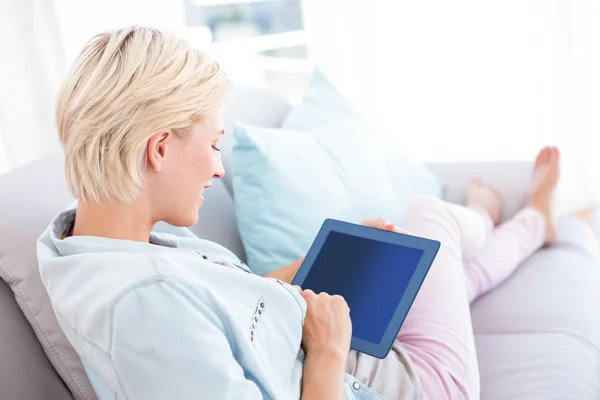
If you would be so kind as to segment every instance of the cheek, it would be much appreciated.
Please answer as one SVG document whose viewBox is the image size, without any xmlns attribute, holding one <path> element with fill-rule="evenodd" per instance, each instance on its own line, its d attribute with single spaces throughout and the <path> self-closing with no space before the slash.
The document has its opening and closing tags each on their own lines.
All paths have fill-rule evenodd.
<svg viewBox="0 0 600 400">
<path fill-rule="evenodd" d="M 215 158 L 214 151 L 210 146 L 205 146 L 209 149 L 200 148 L 188 156 L 190 157 L 187 161 L 188 169 L 186 174 L 189 180 L 190 189 L 194 190 L 199 187 L 201 188 L 211 179 L 214 174 L 214 162 Z"/>
<path fill-rule="evenodd" d="M 207 180 L 213 176 L 214 172 L 214 164 L 215 156 L 214 151 L 209 145 L 209 148 L 200 152 L 197 156 L 195 160 L 196 166 L 196 171 L 201 174 L 203 179 L 206 177 Z"/>
</svg>

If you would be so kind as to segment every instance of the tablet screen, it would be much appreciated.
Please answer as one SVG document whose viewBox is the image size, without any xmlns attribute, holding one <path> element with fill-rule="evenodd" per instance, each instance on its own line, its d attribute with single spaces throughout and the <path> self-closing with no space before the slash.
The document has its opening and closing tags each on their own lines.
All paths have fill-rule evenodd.
<svg viewBox="0 0 600 400">
<path fill-rule="evenodd" d="M 322 248 L 302 285 L 303 289 L 312 289 L 315 293 L 324 292 L 343 296 L 349 305 L 354 337 L 373 343 L 380 342 L 397 307 L 424 253 L 424 250 L 354 236 L 332 230 L 326 238 Z"/>
</svg>

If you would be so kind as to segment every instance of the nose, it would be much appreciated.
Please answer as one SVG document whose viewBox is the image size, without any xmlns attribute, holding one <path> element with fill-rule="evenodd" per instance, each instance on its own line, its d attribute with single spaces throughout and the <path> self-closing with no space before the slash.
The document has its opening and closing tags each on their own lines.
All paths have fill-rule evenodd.
<svg viewBox="0 0 600 400">
<path fill-rule="evenodd" d="M 222 179 L 225 174 L 224 165 L 223 167 L 222 161 L 220 155 L 217 160 L 216 165 L 217 163 L 215 172 L 213 176 L 214 179 Z"/>
</svg>

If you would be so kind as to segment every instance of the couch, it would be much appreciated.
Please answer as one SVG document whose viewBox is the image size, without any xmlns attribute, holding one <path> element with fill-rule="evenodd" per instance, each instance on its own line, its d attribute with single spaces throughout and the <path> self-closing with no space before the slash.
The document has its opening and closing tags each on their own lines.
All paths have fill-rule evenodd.
<svg viewBox="0 0 600 400">
<path fill-rule="evenodd" d="M 600 399 L 600 273 L 597 244 L 592 238 L 591 229 L 579 220 L 565 218 L 560 221 L 560 233 L 556 243 L 541 250 L 528 260 L 502 285 L 472 304 L 472 314 L 482 381 L 481 398 L 485 400 L 508 399 Z M 0 268 L 4 270 L 23 270 L 36 264 L 35 242 L 54 215 L 73 201 L 64 184 L 61 154 L 57 154 L 0 176 Z M 6 282 L 0 280 L 0 400 L 66 400 L 83 397 L 71 392 L 59 373 L 53 367 L 40 343 L 41 332 L 30 325 L 28 312 L 24 313 L 15 299 L 19 287 L 5 277 Z M 469 177 L 476 175 L 499 188 L 505 203 L 503 218 L 508 218 L 523 204 L 526 194 L 531 165 L 523 162 L 503 162 L 499 163 L 463 163 L 430 165 L 431 169 L 444 180 L 446 199 L 458 203 L 464 202 L 464 188 Z M 264 90 L 238 87 L 226 110 L 226 134 L 221 144 L 224 167 L 231 172 L 231 125 L 235 121 L 265 126 L 278 126 L 290 106 L 282 97 Z M 230 173 L 205 192 L 205 205 L 200 211 L 199 224 L 192 229 L 198 236 L 219 242 L 244 258 L 244 250 L 236 229 L 231 177 Z M 36 294 L 40 301 L 47 301 L 45 292 Z M 37 279 L 33 273 L 26 279 Z"/>
</svg>

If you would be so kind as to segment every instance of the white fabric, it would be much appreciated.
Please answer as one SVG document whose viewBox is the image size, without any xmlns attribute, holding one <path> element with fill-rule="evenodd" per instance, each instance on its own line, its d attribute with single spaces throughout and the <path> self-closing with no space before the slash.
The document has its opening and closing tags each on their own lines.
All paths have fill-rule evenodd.
<svg viewBox="0 0 600 400">
<path fill-rule="evenodd" d="M 150 26 L 169 31 L 179 32 L 185 26 L 184 1 L 160 0 L 105 0 L 101 1 L 79 0 L 54 0 L 58 19 L 64 35 L 63 38 L 67 63 L 71 64 L 87 41 L 100 32 L 116 29 L 133 24 Z"/>
<path fill-rule="evenodd" d="M 3 61 L 0 65 L 0 143 L 0 173 L 51 154 L 60 149 L 55 124 L 55 106 L 57 94 L 68 69 L 87 41 L 98 33 L 131 24 L 148 25 L 171 31 L 180 32 L 184 27 L 184 15 L 183 2 L 133 0 L 82 1 L 76 0 L 1 0 L 0 5 L 0 46 L 3 50 Z"/>
<path fill-rule="evenodd" d="M 531 160 L 540 145 L 555 144 L 563 149 L 564 163 L 561 204 L 577 208 L 599 199 L 600 177 L 600 160 L 595 155 L 600 143 L 600 21 L 600 2 L 593 0 L 517 0 L 497 1 L 457 0 L 392 1 L 382 0 L 302 0 L 305 24 L 309 34 L 309 54 L 365 113 L 380 122 L 407 153 L 427 162 L 499 160 Z"/>
<path fill-rule="evenodd" d="M 0 173 L 54 152 L 58 150 L 58 140 L 55 132 L 54 111 L 55 96 L 65 71 L 64 54 L 61 44 L 60 35 L 54 12 L 53 0 L 5 0 L 0 3 L 0 46 L 3 50 L 3 60 L 0 64 L 0 129 Z"/>
</svg>

